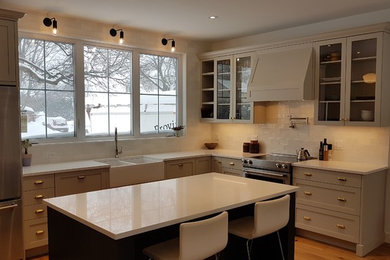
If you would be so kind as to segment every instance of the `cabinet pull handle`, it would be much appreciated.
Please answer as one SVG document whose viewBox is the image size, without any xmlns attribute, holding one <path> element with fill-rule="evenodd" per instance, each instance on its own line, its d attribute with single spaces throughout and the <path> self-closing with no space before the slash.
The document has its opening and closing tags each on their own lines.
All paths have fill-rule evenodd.
<svg viewBox="0 0 390 260">
<path fill-rule="evenodd" d="M 304 194 L 308 196 L 311 196 L 313 194 L 311 192 L 307 191 L 305 191 Z"/>
<path fill-rule="evenodd" d="M 218 164 L 221 164 L 223 162 L 219 161 L 218 160 Z"/>
<path fill-rule="evenodd" d="M 179 166 L 177 167 L 183 167 L 183 164 L 181 163 L 177 165 Z"/>
<path fill-rule="evenodd" d="M 41 180 L 37 180 L 33 183 L 36 185 L 39 185 L 44 183 L 45 182 Z"/>
<path fill-rule="evenodd" d="M 347 200 L 346 199 L 342 197 L 338 197 L 337 200 L 342 202 L 346 202 Z"/>
<path fill-rule="evenodd" d="M 45 197 L 41 194 L 37 195 L 33 198 L 38 199 L 42 199 Z"/>
<path fill-rule="evenodd" d="M 345 225 L 341 224 L 336 224 L 336 227 L 340 229 L 345 229 L 346 228 Z"/>
<path fill-rule="evenodd" d="M 85 179 L 86 176 L 84 175 L 79 175 L 77 178 L 80 180 Z"/>
<path fill-rule="evenodd" d="M 310 173 L 304 173 L 304 175 L 309 177 L 313 175 Z"/>
<path fill-rule="evenodd" d="M 233 162 L 228 163 L 232 166 L 234 166 L 236 164 Z"/>
<path fill-rule="evenodd" d="M 305 216 L 302 218 L 307 221 L 311 221 L 311 217 Z"/>
<path fill-rule="evenodd" d="M 44 212 L 44 209 L 37 209 L 36 211 L 35 209 L 35 214 L 40 214 Z"/>
<path fill-rule="evenodd" d="M 346 182 L 348 180 L 344 177 L 338 177 L 336 178 L 340 181 Z"/>
<path fill-rule="evenodd" d="M 40 235 L 44 233 L 44 230 L 38 230 L 34 233 L 36 233 L 36 235 Z"/>
</svg>

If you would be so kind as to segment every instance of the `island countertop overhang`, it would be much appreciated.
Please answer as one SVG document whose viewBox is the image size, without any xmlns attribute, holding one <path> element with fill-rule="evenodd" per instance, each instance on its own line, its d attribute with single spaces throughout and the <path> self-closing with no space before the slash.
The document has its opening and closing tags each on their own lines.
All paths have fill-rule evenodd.
<svg viewBox="0 0 390 260">
<path fill-rule="evenodd" d="M 142 184 L 122 187 L 46 199 L 45 203 L 51 208 L 116 240 L 201 217 L 250 204 L 297 191 L 298 187 L 215 173 L 197 175 Z"/>
</svg>

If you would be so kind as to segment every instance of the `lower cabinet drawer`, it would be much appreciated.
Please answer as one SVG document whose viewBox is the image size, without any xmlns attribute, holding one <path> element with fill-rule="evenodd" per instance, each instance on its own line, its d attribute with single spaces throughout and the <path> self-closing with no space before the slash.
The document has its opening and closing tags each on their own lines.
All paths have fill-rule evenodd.
<svg viewBox="0 0 390 260">
<path fill-rule="evenodd" d="M 92 171 L 87 171 L 83 172 L 83 171 L 71 173 L 56 174 L 55 179 L 55 196 L 61 196 L 86 192 L 98 190 L 105 188 L 105 175 L 100 171 L 94 171 L 90 170 Z"/>
<path fill-rule="evenodd" d="M 54 197 L 54 188 L 48 188 L 46 189 L 40 189 L 29 191 L 23 192 L 23 205 L 26 206 L 37 204 L 41 204 L 43 201 L 43 199 L 48 198 Z"/>
<path fill-rule="evenodd" d="M 46 217 L 41 219 L 35 220 L 30 220 L 24 221 L 24 239 L 25 249 L 29 249 L 46 245 L 48 244 L 48 234 L 47 221 Z"/>
<path fill-rule="evenodd" d="M 297 204 L 296 209 L 296 227 L 306 230 L 318 233 L 336 238 L 352 242 L 357 243 L 359 239 L 359 217 L 351 215 L 340 213 L 335 214 L 331 211 L 315 208 L 303 205 Z"/>
<path fill-rule="evenodd" d="M 47 213 L 47 209 L 46 205 L 42 204 L 38 204 L 36 205 L 24 206 L 23 209 L 23 219 L 26 220 L 37 219 L 45 217 L 46 219 Z"/>
<path fill-rule="evenodd" d="M 314 182 L 297 179 L 294 180 L 294 185 L 299 186 L 300 190 L 296 194 L 297 203 L 305 204 L 309 206 L 312 206 L 330 210 L 333 210 L 349 214 L 358 215 L 360 214 L 360 196 L 361 192 L 360 188 L 350 187 L 340 187 L 336 185 Z"/>
</svg>

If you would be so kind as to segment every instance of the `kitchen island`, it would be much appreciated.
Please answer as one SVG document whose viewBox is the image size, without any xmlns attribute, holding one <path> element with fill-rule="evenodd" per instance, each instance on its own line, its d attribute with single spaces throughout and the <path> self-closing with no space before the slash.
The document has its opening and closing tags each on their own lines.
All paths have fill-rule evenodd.
<svg viewBox="0 0 390 260">
<path fill-rule="evenodd" d="M 51 260 L 64 259 L 143 259 L 142 249 L 147 246 L 177 236 L 179 224 L 187 221 L 200 219 L 227 210 L 230 220 L 239 217 L 253 213 L 253 203 L 291 193 L 290 222 L 282 231 L 284 249 L 288 259 L 294 259 L 294 218 L 295 198 L 294 194 L 298 187 L 215 173 L 204 174 L 143 184 L 103 190 L 47 199 L 49 227 L 49 256 Z M 229 251 L 230 240 L 228 246 L 222 255 L 222 259 L 233 259 L 237 250 Z"/>
</svg>

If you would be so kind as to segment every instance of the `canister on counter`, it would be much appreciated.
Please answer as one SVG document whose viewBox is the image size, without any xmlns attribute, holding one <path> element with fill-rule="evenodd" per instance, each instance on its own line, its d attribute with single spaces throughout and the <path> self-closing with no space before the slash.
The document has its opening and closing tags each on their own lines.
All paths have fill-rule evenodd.
<svg viewBox="0 0 390 260">
<path fill-rule="evenodd" d="M 249 148 L 250 144 L 249 142 L 244 142 L 243 145 L 243 152 L 247 152 L 248 153 L 249 152 Z"/>
<path fill-rule="evenodd" d="M 259 145 L 258 140 L 251 140 L 249 146 L 249 153 L 259 153 Z"/>
</svg>

